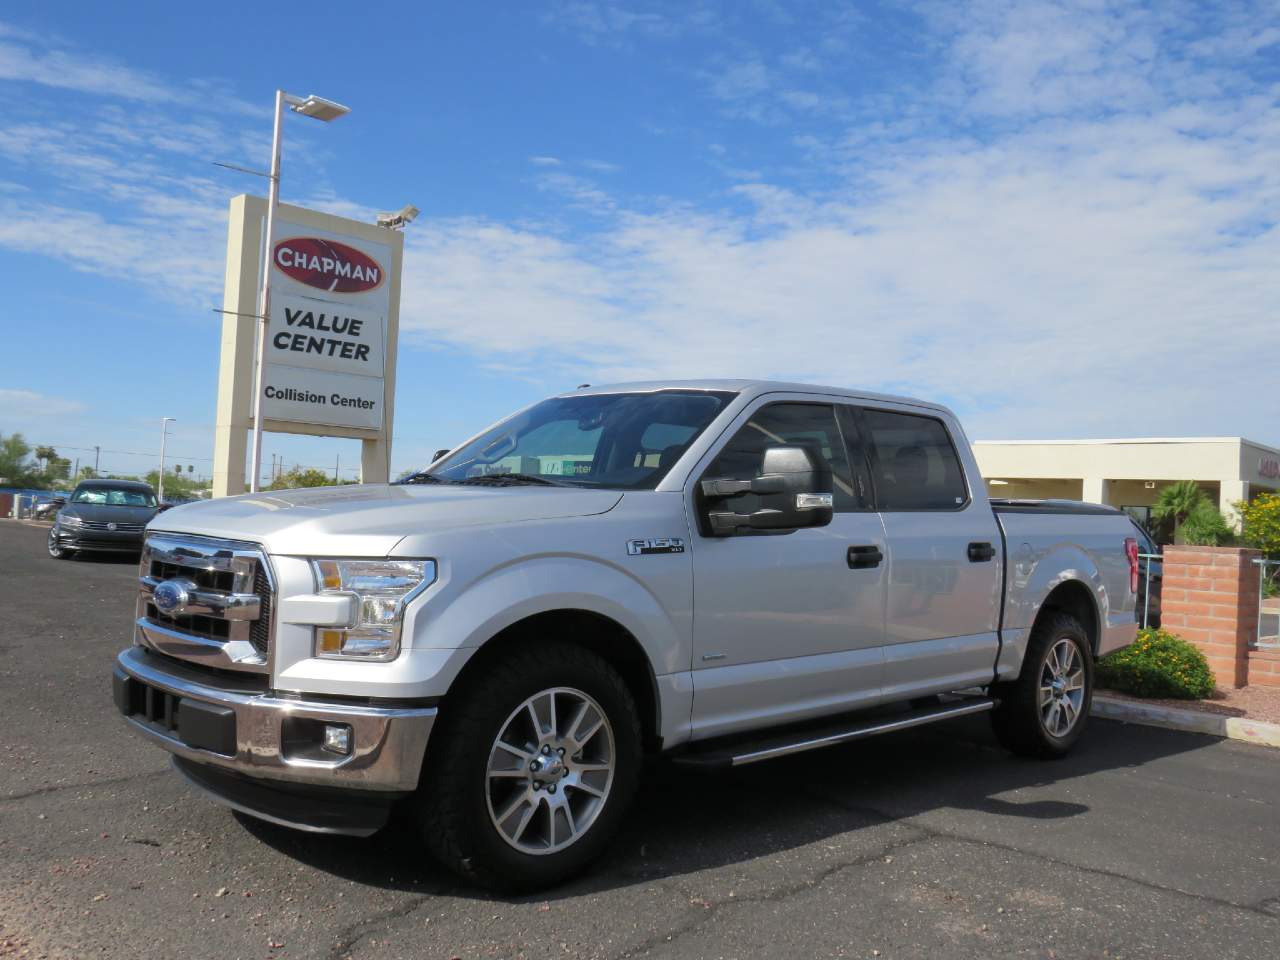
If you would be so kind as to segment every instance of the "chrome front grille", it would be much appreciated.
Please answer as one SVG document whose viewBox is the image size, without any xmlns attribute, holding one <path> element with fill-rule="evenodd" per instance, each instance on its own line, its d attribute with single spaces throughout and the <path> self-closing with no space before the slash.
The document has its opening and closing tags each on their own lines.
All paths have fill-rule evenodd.
<svg viewBox="0 0 1280 960">
<path fill-rule="evenodd" d="M 269 661 L 275 586 L 265 553 L 256 544 L 169 533 L 153 533 L 146 538 L 141 558 L 137 626 L 139 643 L 164 654 L 215 668 L 266 673 Z"/>
<path fill-rule="evenodd" d="M 97 531 L 109 531 L 134 533 L 141 532 L 145 527 L 145 523 L 132 523 L 83 520 L 78 529 Z"/>
</svg>

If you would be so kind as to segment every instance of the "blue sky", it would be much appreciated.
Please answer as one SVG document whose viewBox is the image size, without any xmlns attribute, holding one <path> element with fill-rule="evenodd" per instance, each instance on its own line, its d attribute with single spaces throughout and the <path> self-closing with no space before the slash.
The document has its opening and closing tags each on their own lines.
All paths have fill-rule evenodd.
<svg viewBox="0 0 1280 960">
<path fill-rule="evenodd" d="M 168 449 L 200 470 L 211 462 L 227 200 L 261 183 L 211 165 L 212 160 L 265 167 L 274 87 L 348 103 L 354 112 L 331 126 L 288 117 L 282 199 L 364 219 L 412 201 L 423 213 L 407 232 L 394 469 L 409 468 L 517 406 L 581 383 L 659 377 L 764 376 L 802 379 L 938 398 L 956 407 L 976 439 L 1241 434 L 1276 445 L 1280 359 L 1280 3 L 1063 3 L 549 2 L 129 5 L 126 17 L 96 2 L 11 6 L 0 14 L 0 432 L 19 430 L 74 457 L 99 444 L 105 469 L 141 472 L 154 464 L 161 415 L 178 417 Z M 264 450 L 306 464 L 357 463 L 355 442 L 268 435 Z"/>
</svg>

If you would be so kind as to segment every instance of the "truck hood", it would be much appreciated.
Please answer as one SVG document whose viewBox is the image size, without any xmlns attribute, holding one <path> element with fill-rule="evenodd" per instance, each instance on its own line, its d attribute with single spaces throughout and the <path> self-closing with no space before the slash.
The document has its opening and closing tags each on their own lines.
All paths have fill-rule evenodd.
<svg viewBox="0 0 1280 960">
<path fill-rule="evenodd" d="M 317 556 L 391 556 L 397 543 L 407 535 L 472 526 L 588 516 L 608 512 L 623 498 L 621 492 L 553 487 L 492 487 L 449 485 L 354 485 L 347 486 L 263 492 L 185 504 L 159 515 L 147 529 L 263 543 L 269 553 Z"/>
</svg>

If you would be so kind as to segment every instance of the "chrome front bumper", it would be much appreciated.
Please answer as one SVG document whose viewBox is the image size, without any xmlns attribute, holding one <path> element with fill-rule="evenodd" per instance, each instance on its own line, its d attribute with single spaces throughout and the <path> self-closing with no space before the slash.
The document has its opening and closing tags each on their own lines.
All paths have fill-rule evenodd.
<svg viewBox="0 0 1280 960">
<path fill-rule="evenodd" d="M 212 686 L 208 678 L 133 646 L 118 656 L 112 682 L 117 707 L 136 732 L 182 759 L 257 778 L 291 784 L 368 791 L 407 792 L 416 789 L 426 746 L 438 710 L 434 707 L 380 707 L 310 699 L 293 699 L 245 685 L 236 690 Z M 322 723 L 345 724 L 351 728 L 351 753 L 345 757 L 317 750 L 312 733 Z"/>
</svg>

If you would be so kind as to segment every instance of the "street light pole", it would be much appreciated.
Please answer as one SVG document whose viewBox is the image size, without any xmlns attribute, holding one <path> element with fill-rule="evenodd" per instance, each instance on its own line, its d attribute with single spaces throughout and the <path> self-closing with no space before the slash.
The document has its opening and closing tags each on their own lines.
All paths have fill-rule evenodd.
<svg viewBox="0 0 1280 960">
<path fill-rule="evenodd" d="M 162 436 L 160 450 L 160 463 L 158 475 L 158 485 L 157 498 L 159 502 L 163 502 L 163 490 L 165 471 L 165 443 L 167 436 L 167 424 L 170 422 L 176 422 L 176 418 L 168 417 L 162 417 Z"/>
<path fill-rule="evenodd" d="M 280 171 L 282 125 L 285 92 L 277 88 L 275 100 L 271 163 L 269 177 L 269 194 L 265 229 L 266 237 L 262 270 L 262 284 L 256 348 L 255 393 L 253 440 L 251 463 L 251 493 L 260 492 L 261 451 L 263 428 L 263 395 L 265 383 L 265 348 L 270 312 L 271 280 L 271 264 L 274 240 L 274 221 L 278 202 Z"/>
<path fill-rule="evenodd" d="M 267 338 L 270 313 L 272 262 L 274 242 L 274 222 L 279 200 L 282 127 L 284 108 L 287 103 L 294 112 L 328 122 L 348 113 L 349 108 L 313 95 L 302 99 L 277 88 L 275 100 L 268 203 L 262 271 L 262 287 L 256 344 L 256 356 L 254 416 L 250 492 L 260 492 L 261 451 L 263 426 L 263 395 L 265 384 L 265 346 Z"/>
</svg>

